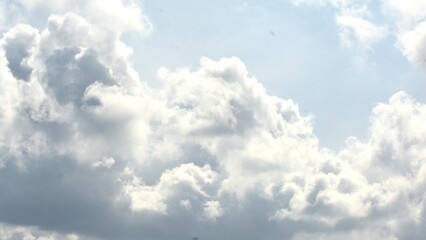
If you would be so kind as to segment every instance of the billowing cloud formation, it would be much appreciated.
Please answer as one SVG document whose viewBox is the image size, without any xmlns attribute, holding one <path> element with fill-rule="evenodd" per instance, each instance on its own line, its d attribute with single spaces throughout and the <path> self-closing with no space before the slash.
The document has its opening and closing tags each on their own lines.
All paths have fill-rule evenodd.
<svg viewBox="0 0 426 240">
<path fill-rule="evenodd" d="M 43 5 L 33 1 L 31 8 L 48 8 L 60 13 L 49 17 L 47 28 L 39 30 L 29 25 L 17 25 L 7 31 L 1 41 L 0 60 L 0 216 L 0 238 L 5 239 L 190 239 L 194 237 L 201 239 L 420 239 L 425 238 L 426 197 L 426 150 L 426 105 L 419 103 L 403 92 L 397 93 L 388 101 L 373 108 L 369 138 L 364 141 L 349 137 L 346 146 L 338 152 L 320 148 L 313 132 L 311 118 L 300 114 L 296 103 L 268 95 L 262 85 L 251 75 L 239 58 L 226 58 L 215 61 L 203 57 L 197 70 L 160 68 L 161 88 L 151 88 L 141 81 L 127 60 L 133 51 L 120 40 L 122 18 L 106 15 L 112 23 L 104 25 L 91 13 L 77 11 L 61 14 L 62 6 L 76 7 L 67 1 L 53 2 Z M 130 30 L 149 29 L 149 25 L 136 6 L 113 1 L 119 11 L 113 14 L 135 13 Z M 93 1 L 87 8 L 96 7 L 97 1 Z"/>
</svg>

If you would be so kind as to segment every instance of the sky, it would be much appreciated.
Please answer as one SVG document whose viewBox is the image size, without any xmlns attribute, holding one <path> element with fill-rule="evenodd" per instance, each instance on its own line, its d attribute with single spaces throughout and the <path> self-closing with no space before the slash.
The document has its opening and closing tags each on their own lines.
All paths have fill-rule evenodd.
<svg viewBox="0 0 426 240">
<path fill-rule="evenodd" d="M 354 239 L 426 239 L 426 206 L 426 3 L 422 0 L 219 0 L 215 1 L 131 0 L 0 0 L 0 239 L 9 240 L 137 240 L 196 239 L 201 240 Z"/>
</svg>

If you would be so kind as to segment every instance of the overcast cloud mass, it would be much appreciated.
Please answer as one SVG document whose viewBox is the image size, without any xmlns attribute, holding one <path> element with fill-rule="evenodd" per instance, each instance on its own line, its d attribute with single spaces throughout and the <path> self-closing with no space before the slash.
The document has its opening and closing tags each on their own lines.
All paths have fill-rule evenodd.
<svg viewBox="0 0 426 240">
<path fill-rule="evenodd" d="M 404 91 L 397 92 L 371 110 L 370 125 L 366 140 L 348 136 L 343 149 L 322 148 L 313 130 L 314 117 L 300 113 L 298 104 L 292 100 L 269 95 L 261 83 L 237 56 L 212 59 L 207 56 L 200 58 L 198 67 L 170 69 L 166 66 L 158 70 L 159 87 L 151 87 L 133 67 L 130 58 L 134 52 L 122 39 L 123 34 L 134 31 L 146 36 L 156 28 L 135 1 L 115 0 L 104 1 L 64 0 L 0 0 L 0 28 L 3 33 L 0 43 L 0 240 L 48 240 L 55 239 L 80 240 L 111 239 L 136 240 L 197 239 L 201 240 L 354 239 L 426 239 L 426 105 L 414 99 Z M 330 0 L 292 0 L 295 7 L 333 8 L 340 40 L 345 47 L 356 48 L 360 55 L 367 53 L 386 36 L 395 35 L 395 45 L 403 56 L 420 69 L 426 69 L 426 6 L 425 1 L 387 0 L 379 2 L 381 11 L 388 21 L 377 23 L 369 8 L 370 1 Z"/>
</svg>

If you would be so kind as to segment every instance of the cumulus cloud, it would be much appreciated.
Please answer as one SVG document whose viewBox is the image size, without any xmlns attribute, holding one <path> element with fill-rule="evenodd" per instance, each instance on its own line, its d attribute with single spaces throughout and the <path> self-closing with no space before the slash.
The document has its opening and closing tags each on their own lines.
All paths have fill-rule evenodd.
<svg viewBox="0 0 426 240">
<path fill-rule="evenodd" d="M 5 239 L 159 239 L 324 239 L 359 238 L 382 239 L 424 239 L 425 231 L 426 137 L 426 105 L 416 101 L 404 92 L 395 93 L 388 102 L 377 105 L 372 112 L 370 134 L 366 141 L 348 137 L 346 146 L 338 152 L 320 148 L 313 130 L 312 117 L 300 114 L 297 103 L 269 95 L 240 59 L 234 57 L 215 60 L 203 57 L 196 69 L 183 68 L 175 70 L 161 68 L 158 73 L 162 85 L 155 89 L 142 82 L 128 60 L 133 50 L 120 40 L 123 25 L 129 25 L 129 30 L 150 29 L 149 23 L 134 3 L 115 1 L 102 10 L 99 1 L 81 2 L 83 11 L 70 1 L 20 1 L 26 4 L 22 11 L 52 11 L 46 28 L 40 29 L 22 23 L 9 29 L 1 39 L 0 64 L 0 238 Z M 356 19 L 342 19 L 350 27 L 359 23 Z M 114 22 L 99 22 L 102 17 Z"/>
</svg>

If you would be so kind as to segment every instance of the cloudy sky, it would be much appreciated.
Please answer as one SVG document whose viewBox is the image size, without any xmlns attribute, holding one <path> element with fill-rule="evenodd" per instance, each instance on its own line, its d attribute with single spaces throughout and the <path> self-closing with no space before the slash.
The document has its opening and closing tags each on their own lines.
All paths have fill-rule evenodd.
<svg viewBox="0 0 426 240">
<path fill-rule="evenodd" d="M 0 0 L 0 240 L 166 240 L 173 239 L 186 240 L 371 239 L 426 239 L 426 84 L 426 2 L 422 0 L 224 0 L 211 1 L 177 0 Z"/>
</svg>

